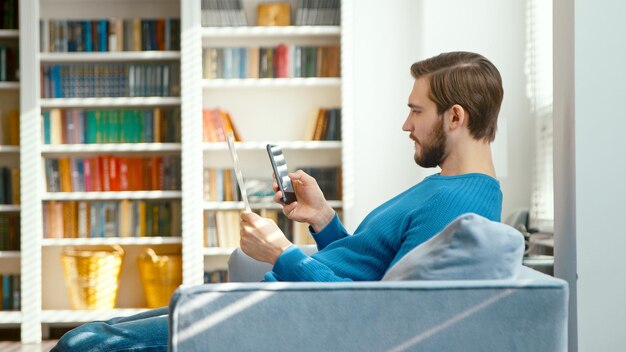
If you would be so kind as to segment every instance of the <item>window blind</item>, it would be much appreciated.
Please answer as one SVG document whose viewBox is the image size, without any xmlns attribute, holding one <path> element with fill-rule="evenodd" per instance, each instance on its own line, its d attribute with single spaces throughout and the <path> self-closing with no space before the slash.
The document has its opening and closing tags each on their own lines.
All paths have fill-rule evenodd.
<svg viewBox="0 0 626 352">
<path fill-rule="evenodd" d="M 527 0 L 526 17 L 526 53 L 525 58 L 526 92 L 530 102 L 532 117 L 535 123 L 534 160 L 532 174 L 532 189 L 529 220 L 529 228 L 549 232 L 553 232 L 554 210 L 553 179 L 553 87 L 552 4 L 552 0 Z"/>
</svg>

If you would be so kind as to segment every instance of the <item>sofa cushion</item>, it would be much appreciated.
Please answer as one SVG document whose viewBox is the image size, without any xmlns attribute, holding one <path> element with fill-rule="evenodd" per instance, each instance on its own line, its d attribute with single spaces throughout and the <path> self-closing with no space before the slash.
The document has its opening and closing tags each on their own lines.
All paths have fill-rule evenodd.
<svg viewBox="0 0 626 352">
<path fill-rule="evenodd" d="M 451 223 L 442 231 L 430 239 L 409 252 L 387 271 L 382 280 L 396 281 L 401 280 L 449 280 L 472 279 L 508 279 L 515 278 L 520 271 L 524 247 L 524 240 L 522 234 L 510 226 L 489 220 L 476 214 L 463 214 Z"/>
</svg>

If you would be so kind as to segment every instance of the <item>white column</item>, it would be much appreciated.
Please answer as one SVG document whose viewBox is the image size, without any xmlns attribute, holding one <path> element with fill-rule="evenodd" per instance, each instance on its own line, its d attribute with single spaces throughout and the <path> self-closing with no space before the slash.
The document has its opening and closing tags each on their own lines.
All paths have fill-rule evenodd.
<svg viewBox="0 0 626 352">
<path fill-rule="evenodd" d="M 203 166 L 202 143 L 202 89 L 201 85 L 202 71 L 201 58 L 202 54 L 201 43 L 200 0 L 181 0 L 181 81 L 182 109 L 181 113 L 182 173 L 182 226 L 183 284 L 201 284 L 203 280 L 203 243 L 202 239 L 203 229 L 203 183 L 202 176 Z"/>
<path fill-rule="evenodd" d="M 40 94 L 39 63 L 39 1 L 21 0 L 19 4 L 20 42 L 20 137 L 21 149 L 20 153 L 21 231 L 21 304 L 22 308 L 21 341 L 25 343 L 41 343 L 41 322 L 42 294 L 41 290 L 42 260 L 41 242 L 43 234 L 42 227 L 42 214 L 41 193 L 43 189 L 40 177 L 42 173 L 40 148 L 41 138 L 41 112 L 39 98 Z"/>
<path fill-rule="evenodd" d="M 626 75 L 626 48 L 623 43 L 623 35 L 626 31 L 626 24 L 620 17 L 626 10 L 626 3 L 611 0 L 587 1 L 554 0 L 555 50 L 554 108 L 555 118 L 554 134 L 555 138 L 555 274 L 570 282 L 570 351 L 613 351 L 622 350 L 626 340 L 623 328 L 626 324 L 626 275 L 623 270 L 626 265 L 626 231 L 622 223 L 625 208 L 626 190 L 623 177 L 626 172 L 626 115 L 620 107 L 626 96 L 623 79 Z"/>
</svg>

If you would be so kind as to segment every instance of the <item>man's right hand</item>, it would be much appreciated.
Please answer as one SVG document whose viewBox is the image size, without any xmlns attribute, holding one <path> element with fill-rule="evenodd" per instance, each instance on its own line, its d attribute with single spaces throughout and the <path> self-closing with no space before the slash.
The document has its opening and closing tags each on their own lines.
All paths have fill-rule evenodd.
<svg viewBox="0 0 626 352">
<path fill-rule="evenodd" d="M 321 231 L 333 219 L 335 212 L 327 203 L 325 198 L 315 179 L 301 170 L 288 174 L 296 194 L 297 201 L 289 204 L 284 204 L 281 199 L 283 193 L 278 189 L 278 185 L 275 181 L 272 186 L 275 192 L 274 201 L 283 205 L 283 212 L 289 219 L 300 222 L 309 223 L 315 232 Z"/>
</svg>

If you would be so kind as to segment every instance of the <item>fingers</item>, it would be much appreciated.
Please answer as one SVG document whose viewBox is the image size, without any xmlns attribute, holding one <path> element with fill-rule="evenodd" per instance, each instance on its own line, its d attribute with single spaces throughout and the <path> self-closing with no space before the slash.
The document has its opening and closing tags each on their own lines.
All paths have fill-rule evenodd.
<svg viewBox="0 0 626 352">
<path fill-rule="evenodd" d="M 292 213 L 298 206 L 298 202 L 296 201 L 289 204 L 284 205 L 283 207 L 283 211 L 285 214 L 286 215 Z"/>
<path fill-rule="evenodd" d="M 274 195 L 273 199 L 275 203 L 281 204 L 281 205 L 285 203 L 283 202 L 282 197 L 282 193 L 281 191 L 277 191 Z"/>
<path fill-rule="evenodd" d="M 253 212 L 242 212 L 241 215 L 241 219 L 244 224 L 247 223 L 252 223 L 260 217 L 259 215 Z"/>
</svg>

